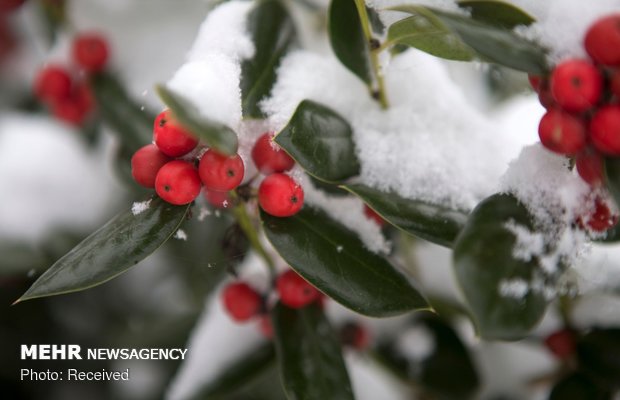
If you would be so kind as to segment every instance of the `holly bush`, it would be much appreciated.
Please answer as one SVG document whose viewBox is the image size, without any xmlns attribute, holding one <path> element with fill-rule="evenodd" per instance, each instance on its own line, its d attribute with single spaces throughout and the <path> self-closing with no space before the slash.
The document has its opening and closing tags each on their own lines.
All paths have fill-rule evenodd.
<svg viewBox="0 0 620 400">
<path fill-rule="evenodd" d="M 158 167 L 154 169 L 149 190 L 141 189 L 131 180 L 130 159 L 135 152 L 152 142 L 155 113 L 143 110 L 110 67 L 89 69 L 85 79 L 96 107 L 87 121 L 72 120 L 95 137 L 101 123 L 112 129 L 119 145 L 115 162 L 119 176 L 135 189 L 135 203 L 77 244 L 42 273 L 16 303 L 85 290 L 117 277 L 177 237 L 186 241 L 172 244 L 186 259 L 208 269 L 199 259 L 206 240 L 213 242 L 224 267 L 208 275 L 207 308 L 219 302 L 239 324 L 260 320 L 264 338 L 241 352 L 230 342 L 232 358 L 185 395 L 189 398 L 230 398 L 275 367 L 282 387 L 270 387 L 269 398 L 312 399 L 353 399 L 355 395 L 343 353 L 358 352 L 382 367 L 404 391 L 426 398 L 466 399 L 489 394 L 473 348 L 483 343 L 527 342 L 557 357 L 557 365 L 546 375 L 535 378 L 551 399 L 611 398 L 620 386 L 620 329 L 615 327 L 577 324 L 572 320 L 575 306 L 583 297 L 570 279 L 576 258 L 570 251 L 591 242 L 616 242 L 617 204 L 620 200 L 620 154 L 604 146 L 620 137 L 620 122 L 607 122 L 598 142 L 586 125 L 595 120 L 598 108 L 617 107 L 618 95 L 613 87 L 620 63 L 591 61 L 600 86 L 590 104 L 576 111 L 564 105 L 583 94 L 589 78 L 572 71 L 564 84 L 556 72 L 563 63 L 553 59 L 548 46 L 522 33 L 537 20 L 511 2 L 492 0 L 460 0 L 449 6 L 406 3 L 378 6 L 362 0 L 330 0 L 328 7 L 306 1 L 256 0 L 217 4 L 211 13 L 237 7 L 254 50 L 231 58 L 236 64 L 242 117 L 235 125 L 208 111 L 209 102 L 202 103 L 198 94 L 181 91 L 179 81 L 152 84 L 177 127 L 196 139 L 198 145 L 178 156 L 195 177 L 195 193 L 181 205 L 160 193 Z M 529 74 L 544 106 L 555 112 L 548 135 L 541 127 L 541 142 L 561 163 L 563 173 L 582 178 L 578 213 L 549 202 L 533 205 L 518 187 L 499 190 L 470 208 L 424 197 L 407 196 L 395 187 L 373 185 L 356 140 L 360 122 L 348 120 L 347 114 L 311 97 L 286 105 L 295 111 L 268 139 L 273 153 L 284 152 L 295 162 L 279 171 L 265 172 L 249 152 L 258 137 L 273 129 L 272 112 L 266 106 L 288 57 L 306 46 L 299 20 L 312 20 L 335 57 L 380 113 L 387 116 L 396 102 L 384 77 L 387 64 L 416 51 L 446 60 L 476 63 L 496 72 Z M 455 302 L 421 283 L 411 253 L 426 241 L 451 251 L 453 272 L 460 291 Z M 208 191 L 213 189 L 195 168 L 208 152 L 226 157 L 242 154 L 246 175 L 241 183 L 209 199 Z M 273 211 L 292 198 L 282 187 L 262 190 L 267 178 L 292 168 L 288 175 L 301 209 Z M 400 345 L 403 333 L 421 329 L 431 344 L 417 357 Z M 536 328 L 547 313 L 556 313 L 561 321 L 553 333 Z M 264 284 L 255 284 L 244 271 L 250 263 Z M 618 28 L 603 38 L 617 44 Z M 61 20 L 48 15 L 47 21 L 63 30 Z M 595 160 L 583 168 L 586 150 Z M 464 338 L 463 324 L 471 327 L 472 337 Z M 387 251 L 375 238 L 389 238 Z M 200 87 L 200 71 L 190 78 Z M 197 196 L 202 184 L 208 200 Z M 173 185 L 186 179 L 175 175 Z M 296 272 L 289 280 L 283 270 Z M 389 123 L 374 129 L 391 130 Z M 399 18 L 382 18 L 387 12 Z M 352 218 L 345 208 L 358 212 Z M 219 223 L 207 216 L 217 214 Z M 409 135 L 417 135 L 413 124 Z"/>
</svg>

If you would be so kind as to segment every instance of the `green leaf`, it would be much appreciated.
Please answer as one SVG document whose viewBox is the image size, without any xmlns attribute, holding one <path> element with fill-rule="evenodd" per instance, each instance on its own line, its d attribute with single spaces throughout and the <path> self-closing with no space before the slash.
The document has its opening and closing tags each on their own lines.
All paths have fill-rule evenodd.
<svg viewBox="0 0 620 400">
<path fill-rule="evenodd" d="M 335 54 L 342 64 L 361 79 L 365 83 L 370 86 L 373 82 L 369 47 L 355 1 L 357 0 L 332 0 L 329 10 L 328 23 L 330 43 Z"/>
<path fill-rule="evenodd" d="M 461 7 L 469 10 L 473 19 L 501 28 L 512 29 L 520 25 L 527 26 L 531 25 L 535 20 L 532 16 L 519 8 L 509 3 L 499 0 L 460 0 L 457 4 Z"/>
<path fill-rule="evenodd" d="M 265 343 L 248 354 L 244 355 L 223 369 L 216 378 L 204 384 L 190 399 L 226 399 L 231 394 L 255 379 L 270 366 L 275 360 L 275 350 L 272 343 Z"/>
<path fill-rule="evenodd" d="M 609 157 L 605 159 L 605 169 L 606 173 L 607 185 L 610 193 L 615 200 L 616 204 L 620 205 L 620 157 Z"/>
<path fill-rule="evenodd" d="M 294 23 L 281 1 L 275 0 L 261 0 L 248 16 L 248 30 L 253 40 L 255 47 L 255 52 L 253 57 L 244 61 L 242 67 L 241 85 L 243 114 L 245 118 L 263 118 L 264 114 L 259 107 L 260 101 L 268 95 L 276 80 L 276 70 L 285 54 L 296 44 L 296 33 Z"/>
<path fill-rule="evenodd" d="M 129 211 L 122 213 L 85 239 L 48 269 L 27 291 L 17 302 L 35 298 L 68 293 L 87 289 L 105 282 L 124 272 L 152 253 L 171 237 L 178 229 L 187 216 L 190 206 L 176 206 L 169 204 L 158 198 L 150 200 L 149 208 L 136 215 Z"/>
<path fill-rule="evenodd" d="M 432 351 L 424 358 L 407 357 L 398 346 L 398 337 L 383 337 L 377 348 L 376 356 L 378 361 L 407 383 L 413 383 L 417 387 L 421 387 L 430 398 L 463 400 L 473 397 L 480 385 L 480 380 L 477 370 L 467 349 L 454 329 L 446 322 L 436 315 L 424 312 L 421 317 L 414 318 L 410 326 L 414 329 L 423 329 L 432 340 Z M 460 371 L 447 379 L 446 378 L 446 370 Z M 408 328 L 400 328 L 399 335 Z"/>
<path fill-rule="evenodd" d="M 331 219 L 322 211 L 305 206 L 297 215 L 286 218 L 273 217 L 261 211 L 261 216 L 266 236 L 278 252 L 294 270 L 324 293 L 343 305 L 361 314 L 376 317 L 386 317 L 405 313 L 414 310 L 431 309 L 426 300 L 412 284 L 410 280 L 403 275 L 385 258 L 366 249 L 358 236 L 339 223 Z"/>
<path fill-rule="evenodd" d="M 604 400 L 610 398 L 610 394 L 603 391 L 594 384 L 587 376 L 580 372 L 575 372 L 561 379 L 552 389 L 548 399 L 551 400 Z"/>
<path fill-rule="evenodd" d="M 321 180 L 332 183 L 341 181 L 359 174 L 360 165 L 355 152 L 355 146 L 352 139 L 352 131 L 349 123 L 336 113 L 325 106 L 309 100 L 304 100 L 299 105 L 285 128 L 275 137 L 275 141 L 288 153 L 311 175 Z"/>
<path fill-rule="evenodd" d="M 577 350 L 580 365 L 583 370 L 597 380 L 609 387 L 620 388 L 620 328 L 595 328 L 588 333 L 578 341 Z"/>
<path fill-rule="evenodd" d="M 425 316 L 420 321 L 433 336 L 435 345 L 435 351 L 421 363 L 418 380 L 428 390 L 436 394 L 438 398 L 451 399 L 468 399 L 474 396 L 480 385 L 480 380 L 475 366 L 465 346 L 453 328 L 436 316 Z M 450 379 L 446 379 L 446 370 L 459 371 Z"/>
<path fill-rule="evenodd" d="M 406 199 L 392 192 L 386 193 L 362 184 L 342 185 L 342 187 L 359 197 L 388 222 L 400 229 L 410 234 L 443 246 L 451 247 L 456 237 L 467 221 L 467 217 L 465 213 L 434 205 L 421 201 Z"/>
<path fill-rule="evenodd" d="M 396 22 L 389 27 L 387 40 L 390 44 L 394 45 L 398 44 L 413 47 L 435 56 L 450 60 L 465 61 L 469 61 L 474 58 L 475 52 L 438 19 L 434 14 L 423 7 L 409 6 L 408 10 L 417 12 L 412 16 Z"/>
<path fill-rule="evenodd" d="M 91 76 L 90 82 L 100 115 L 103 119 L 112 129 L 117 135 L 125 148 L 132 154 L 141 147 L 152 142 L 153 123 L 155 117 L 133 101 L 125 91 L 122 85 L 111 75 L 103 73 Z"/>
<path fill-rule="evenodd" d="M 482 60 L 499 64 L 517 70 L 538 75 L 547 74 L 549 69 L 546 58 L 546 49 L 535 43 L 525 39 L 510 30 L 495 26 L 491 24 L 460 15 L 434 9 L 417 6 L 399 6 L 391 9 L 413 14 L 426 16 L 431 13 L 448 29 L 454 33 L 461 41 L 475 51 Z M 424 12 L 419 11 L 424 8 Z"/>
<path fill-rule="evenodd" d="M 273 321 L 277 356 L 279 361 L 281 378 L 288 399 L 321 400 L 350 400 L 354 399 L 353 393 L 337 336 L 332 329 L 319 306 L 315 304 L 296 310 L 290 309 L 279 303 L 273 310 Z"/>
<path fill-rule="evenodd" d="M 500 194 L 492 196 L 484 201 L 475 208 L 464 228 L 457 238 L 454 249 L 454 262 L 457 278 L 472 312 L 481 336 L 488 339 L 514 340 L 524 336 L 537 324 L 544 314 L 547 302 L 540 290 L 529 290 L 523 295 L 502 295 L 501 286 L 519 283 L 529 285 L 535 279 L 540 268 L 536 259 L 532 258 L 529 262 L 514 257 L 513 252 L 516 241 L 516 235 L 506 227 L 506 223 L 511 222 L 532 231 L 531 217 L 523 205 L 511 195 Z"/>
<path fill-rule="evenodd" d="M 237 135 L 232 129 L 225 125 L 208 119 L 201 115 L 197 108 L 188 100 L 181 95 L 176 93 L 162 85 L 157 85 L 156 90 L 161 99 L 169 108 L 173 113 L 178 122 L 207 144 L 209 147 L 214 148 L 223 154 L 231 155 L 236 154 L 238 146 Z"/>
</svg>

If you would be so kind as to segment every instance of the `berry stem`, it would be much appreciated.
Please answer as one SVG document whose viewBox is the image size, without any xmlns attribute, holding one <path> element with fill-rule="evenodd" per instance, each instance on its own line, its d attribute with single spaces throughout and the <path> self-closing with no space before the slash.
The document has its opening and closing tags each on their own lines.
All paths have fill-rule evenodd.
<svg viewBox="0 0 620 400">
<path fill-rule="evenodd" d="M 262 257 L 266 264 L 273 279 L 275 279 L 276 273 L 275 265 L 271 257 L 267 252 L 261 243 L 255 228 L 247 212 L 245 202 L 239 201 L 237 205 L 232 210 L 233 214 L 237 220 L 241 228 L 246 235 L 251 245 L 258 254 Z M 234 200 L 241 200 L 233 190 L 229 193 Z"/>
<path fill-rule="evenodd" d="M 383 109 L 387 109 L 389 107 L 384 80 L 380 68 L 378 55 L 380 52 L 381 47 L 375 47 L 371 46 L 372 41 L 375 40 L 372 35 L 370 23 L 364 0 L 355 0 L 355 4 L 357 9 L 364 34 L 370 50 L 370 57 L 371 65 L 376 82 L 377 88 L 370 88 L 371 94 L 376 93 L 376 98 Z"/>
</svg>

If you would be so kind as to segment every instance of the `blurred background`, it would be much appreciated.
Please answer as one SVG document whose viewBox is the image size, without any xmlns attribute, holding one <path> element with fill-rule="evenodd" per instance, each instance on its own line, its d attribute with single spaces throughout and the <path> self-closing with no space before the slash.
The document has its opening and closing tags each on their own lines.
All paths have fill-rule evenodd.
<svg viewBox="0 0 620 400">
<path fill-rule="evenodd" d="M 187 378 L 200 372 L 201 365 L 219 363 L 216 346 L 201 338 L 206 314 L 221 317 L 221 309 L 204 309 L 206 301 L 233 265 L 243 261 L 247 248 L 231 218 L 208 208 L 203 221 L 196 217 L 183 226 L 190 240 L 172 239 L 156 253 L 113 281 L 86 291 L 30 301 L 11 306 L 50 265 L 114 215 L 150 195 L 132 182 L 128 166 L 133 146 L 148 143 L 153 116 L 163 108 L 153 92 L 154 84 L 167 81 L 183 62 L 203 19 L 214 3 L 201 0 L 0 0 L 0 357 L 0 386 L 3 399 L 155 399 L 164 397 L 181 398 L 179 386 L 199 378 Z M 411 242 L 404 244 L 412 249 L 409 264 L 417 266 L 420 279 L 451 324 L 421 317 L 412 326 L 410 319 L 365 322 L 371 327 L 380 358 L 346 353 L 356 387 L 362 399 L 410 398 L 412 383 L 407 375 L 388 373 L 385 364 L 397 371 L 417 371 L 406 359 L 428 356 L 428 335 L 418 329 L 430 331 L 450 350 L 434 358 L 444 380 L 461 367 L 477 369 L 464 391 L 478 390 L 478 380 L 483 381 L 480 397 L 487 399 L 545 398 L 556 360 L 542 348 L 540 339 L 561 324 L 554 309 L 532 336 L 538 339 L 514 344 L 479 343 L 457 303 L 448 250 L 427 244 Z M 71 69 L 70 44 L 76 33 L 95 31 L 105 36 L 112 51 L 107 75 L 94 87 L 98 105 L 79 125 L 57 115 L 37 100 L 32 89 L 38 72 L 44 65 L 55 64 Z M 492 113 L 508 127 L 511 120 L 536 142 L 536 125 L 543 111 L 528 87 L 526 76 L 497 67 L 449 63 L 451 74 L 475 105 Z M 190 348 L 193 359 L 179 374 L 179 361 L 20 361 L 20 344 L 54 344 L 78 344 L 85 348 Z M 130 382 L 44 382 L 20 381 L 19 372 L 23 368 L 59 370 L 132 369 Z M 579 326 L 618 324 L 618 297 L 598 294 L 577 306 Z M 266 363 L 259 378 L 221 398 L 283 399 L 275 366 Z M 328 305 L 329 315 L 341 325 L 352 315 L 334 305 Z M 431 381 L 424 383 L 439 390 L 438 398 L 456 398 L 444 384 Z M 472 353 L 473 367 L 460 342 L 467 344 Z M 319 16 L 325 11 L 323 2 L 312 8 Z M 233 347 L 221 330 L 219 343 Z M 168 387 L 178 372 L 176 387 L 170 393 Z M 72 71 L 78 80 L 83 78 L 78 71 Z"/>
</svg>

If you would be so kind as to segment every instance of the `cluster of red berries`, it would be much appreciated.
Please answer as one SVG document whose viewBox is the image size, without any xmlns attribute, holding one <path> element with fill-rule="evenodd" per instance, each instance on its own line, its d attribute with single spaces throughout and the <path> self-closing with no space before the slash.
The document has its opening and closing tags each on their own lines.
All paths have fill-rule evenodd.
<svg viewBox="0 0 620 400">
<path fill-rule="evenodd" d="M 564 61 L 556 66 L 548 77 L 530 76 L 530 83 L 538 93 L 541 104 L 548 110 L 539 123 L 539 136 L 542 144 L 551 151 L 574 158 L 577 172 L 583 180 L 594 187 L 600 187 L 604 180 L 604 156 L 616 157 L 620 155 L 620 14 L 613 14 L 597 20 L 587 31 L 584 42 L 585 49 L 591 60 L 573 59 Z M 617 223 L 617 217 L 613 216 L 608 206 L 597 197 L 594 214 L 587 218 L 586 225 L 594 231 L 605 231 Z"/>
<path fill-rule="evenodd" d="M 154 188 L 160 197 L 171 204 L 180 205 L 189 204 L 197 198 L 201 191 L 203 184 L 206 189 L 204 195 L 208 202 L 218 208 L 226 207 L 229 201 L 228 192 L 237 188 L 243 180 L 245 172 L 245 166 L 241 157 L 237 154 L 230 156 L 224 155 L 213 149 L 195 151 L 199 142 L 195 136 L 175 121 L 170 110 L 165 110 L 156 117 L 154 125 L 154 144 L 145 145 L 134 154 L 131 161 L 133 178 L 141 185 L 148 188 Z M 258 200 L 261 207 L 269 214 L 280 217 L 292 216 L 302 208 L 304 195 L 302 188 L 289 176 L 282 173 L 293 167 L 294 160 L 272 142 L 272 133 L 265 133 L 256 142 L 252 151 L 252 158 L 258 170 L 269 175 L 261 182 L 258 192 Z"/>
<path fill-rule="evenodd" d="M 233 320 L 240 322 L 246 322 L 251 320 L 256 317 L 260 319 L 260 327 L 262 332 L 269 338 L 272 334 L 272 330 L 269 318 L 267 314 L 269 307 L 266 300 L 267 296 L 262 295 L 247 283 L 238 281 L 227 285 L 222 292 L 221 297 L 224 307 Z M 277 277 L 275 288 L 281 302 L 288 307 L 296 309 L 302 308 L 321 299 L 322 295 L 319 291 L 300 276 L 292 270 L 288 270 Z"/>
<path fill-rule="evenodd" d="M 69 69 L 59 65 L 50 64 L 42 68 L 36 76 L 34 84 L 34 92 L 37 98 L 48 107 L 53 115 L 61 120 L 77 126 L 81 125 L 86 121 L 93 109 L 94 103 L 90 89 L 83 74 L 73 74 Z M 72 46 L 72 61 L 78 70 L 91 74 L 102 72 L 108 60 L 109 52 L 107 41 L 97 33 L 83 33 L 75 37 Z"/>
</svg>

